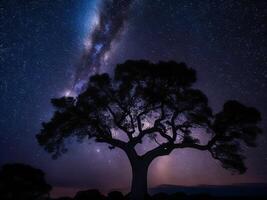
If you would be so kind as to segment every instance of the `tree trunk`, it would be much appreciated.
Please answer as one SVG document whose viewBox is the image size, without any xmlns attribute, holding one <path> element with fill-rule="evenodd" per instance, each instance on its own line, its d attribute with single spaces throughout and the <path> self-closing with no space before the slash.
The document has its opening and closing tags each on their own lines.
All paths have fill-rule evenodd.
<svg viewBox="0 0 267 200">
<path fill-rule="evenodd" d="M 147 194 L 147 186 L 148 188 L 147 181 L 147 175 L 148 171 L 149 163 L 145 162 L 145 161 L 136 160 L 132 162 L 131 161 L 132 169 L 132 181 L 130 199 L 133 200 L 143 200 Z"/>
</svg>

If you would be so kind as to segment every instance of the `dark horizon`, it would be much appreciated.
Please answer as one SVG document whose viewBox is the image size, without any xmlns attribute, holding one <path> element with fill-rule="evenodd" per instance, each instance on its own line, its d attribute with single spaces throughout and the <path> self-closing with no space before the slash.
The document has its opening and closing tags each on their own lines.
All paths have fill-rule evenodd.
<svg viewBox="0 0 267 200">
<path fill-rule="evenodd" d="M 221 191 L 225 191 L 225 187 L 229 188 L 238 187 L 238 193 L 233 196 L 235 196 L 239 195 L 240 189 L 241 186 L 246 188 L 245 194 L 243 190 L 240 191 L 243 191 L 243 195 L 249 193 L 252 197 L 253 195 L 257 196 L 257 191 L 254 190 L 257 189 L 261 188 L 261 190 L 260 190 L 263 194 L 267 195 L 267 192 L 263 192 L 267 190 L 267 182 L 263 182 L 261 183 L 238 183 L 227 185 L 190 185 L 192 186 L 186 185 L 188 186 L 182 185 L 175 185 L 163 184 L 152 187 L 149 188 L 149 194 L 153 195 L 163 191 L 168 194 L 172 194 L 176 192 L 184 192 L 189 195 L 192 194 L 197 194 L 206 193 L 210 194 L 204 189 L 210 188 L 208 189 L 213 189 L 217 192 L 219 192 L 215 190 L 222 187 Z M 51 197 L 56 198 L 65 196 L 70 197 L 74 197 L 77 192 L 80 191 L 91 189 L 95 189 L 97 188 L 76 187 L 77 188 L 71 187 L 57 187 L 55 186 L 51 192 L 50 191 Z M 119 191 L 123 193 L 125 195 L 130 192 L 130 188 L 111 188 L 111 189 L 104 191 L 99 190 L 102 194 L 106 195 L 110 192 L 115 191 Z M 230 192 L 231 193 L 226 193 L 225 196 L 229 196 L 233 195 L 233 191 L 232 193 Z M 189 190 L 191 189 L 196 189 L 194 188 L 198 188 L 199 189 L 195 191 Z M 214 195 L 214 191 L 210 193 Z M 248 188 L 250 188 L 253 187 L 253 190 Z M 217 196 L 222 196 L 222 194 L 221 194 Z M 184 189 L 188 189 L 188 190 L 184 190 Z"/>
</svg>

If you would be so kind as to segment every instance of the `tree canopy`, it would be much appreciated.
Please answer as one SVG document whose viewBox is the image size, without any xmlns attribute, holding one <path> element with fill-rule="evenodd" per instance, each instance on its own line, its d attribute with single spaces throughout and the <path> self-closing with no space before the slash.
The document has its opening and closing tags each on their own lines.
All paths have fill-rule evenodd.
<svg viewBox="0 0 267 200">
<path fill-rule="evenodd" d="M 89 81 L 86 90 L 76 97 L 64 97 L 51 100 L 56 110 L 52 119 L 43 125 L 41 132 L 37 136 L 38 142 L 42 146 L 56 158 L 68 150 L 64 142 L 66 138 L 75 136 L 81 140 L 94 138 L 96 142 L 107 143 L 111 149 L 118 147 L 125 151 L 131 161 L 131 156 L 136 156 L 141 159 L 151 161 L 158 156 L 167 155 L 177 148 L 190 148 L 209 151 L 214 159 L 219 160 L 224 168 L 243 174 L 246 170 L 244 162 L 245 157 L 242 153 L 242 145 L 255 146 L 257 136 L 262 132 L 258 124 L 262 118 L 260 114 L 254 107 L 248 107 L 237 101 L 233 100 L 227 101 L 220 112 L 214 113 L 209 106 L 207 97 L 201 90 L 192 88 L 197 79 L 195 71 L 184 63 L 177 63 L 173 61 L 154 63 L 144 60 L 129 60 L 124 63 L 117 65 L 113 76 L 106 73 L 92 76 Z M 146 136 L 156 143 L 157 147 L 141 155 L 136 155 L 135 146 L 143 141 Z M 196 132 L 200 133 L 201 137 L 196 137 Z M 122 139 L 121 134 L 125 135 L 127 139 Z M 209 139 L 205 144 L 202 138 Z"/>
</svg>

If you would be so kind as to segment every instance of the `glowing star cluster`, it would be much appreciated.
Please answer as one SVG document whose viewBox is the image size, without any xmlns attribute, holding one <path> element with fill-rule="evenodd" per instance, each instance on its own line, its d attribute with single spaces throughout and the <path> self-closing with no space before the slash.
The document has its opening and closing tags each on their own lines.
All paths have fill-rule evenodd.
<svg viewBox="0 0 267 200">
<path fill-rule="evenodd" d="M 103 0 L 100 5 L 100 7 L 96 15 L 94 16 L 92 24 L 92 30 L 89 34 L 84 43 L 84 51 L 80 61 L 76 67 L 76 71 L 73 89 L 76 93 L 80 93 L 87 82 L 90 75 L 94 74 L 99 72 L 100 67 L 109 60 L 110 51 L 112 47 L 112 44 L 118 37 L 123 30 L 126 19 L 127 20 L 130 7 L 131 7 L 133 0 Z"/>
</svg>

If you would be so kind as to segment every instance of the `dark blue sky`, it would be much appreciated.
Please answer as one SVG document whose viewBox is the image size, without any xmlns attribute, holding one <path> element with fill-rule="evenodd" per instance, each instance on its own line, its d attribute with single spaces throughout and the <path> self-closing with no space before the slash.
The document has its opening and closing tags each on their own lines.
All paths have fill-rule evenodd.
<svg viewBox="0 0 267 200">
<path fill-rule="evenodd" d="M 198 184 L 226 184 L 240 182 L 262 182 L 267 180 L 267 126 L 267 37 L 267 4 L 266 0 L 248 1 L 241 1 L 229 0 L 222 1 L 194 0 L 189 1 L 163 0 L 136 0 L 128 11 L 127 18 L 119 34 L 114 37 L 108 59 L 101 65 L 101 71 L 111 72 L 115 65 L 128 59 L 170 60 L 183 61 L 198 71 L 198 82 L 196 86 L 206 93 L 214 110 L 218 111 L 226 99 L 236 99 L 248 105 L 257 107 L 262 113 L 264 134 L 259 141 L 259 146 L 255 149 L 246 151 L 248 171 L 244 176 L 233 176 L 222 168 L 205 153 L 193 151 L 176 151 L 169 157 L 156 160 L 152 165 L 149 176 L 149 184 L 154 185 L 166 183 L 191 185 Z M 99 13 L 99 0 L 23 0 L 5 0 L 0 2 L 0 103 L 0 165 L 9 162 L 21 162 L 30 164 L 45 171 L 50 183 L 58 187 L 97 187 L 105 190 L 114 187 L 124 187 L 130 184 L 130 166 L 124 154 L 118 150 L 110 152 L 105 146 L 96 144 L 78 144 L 72 141 L 69 153 L 55 161 L 38 145 L 35 137 L 41 126 L 41 122 L 50 119 L 53 110 L 50 104 L 50 98 L 62 96 L 72 86 L 76 68 L 84 51 L 84 44 Z"/>
</svg>

